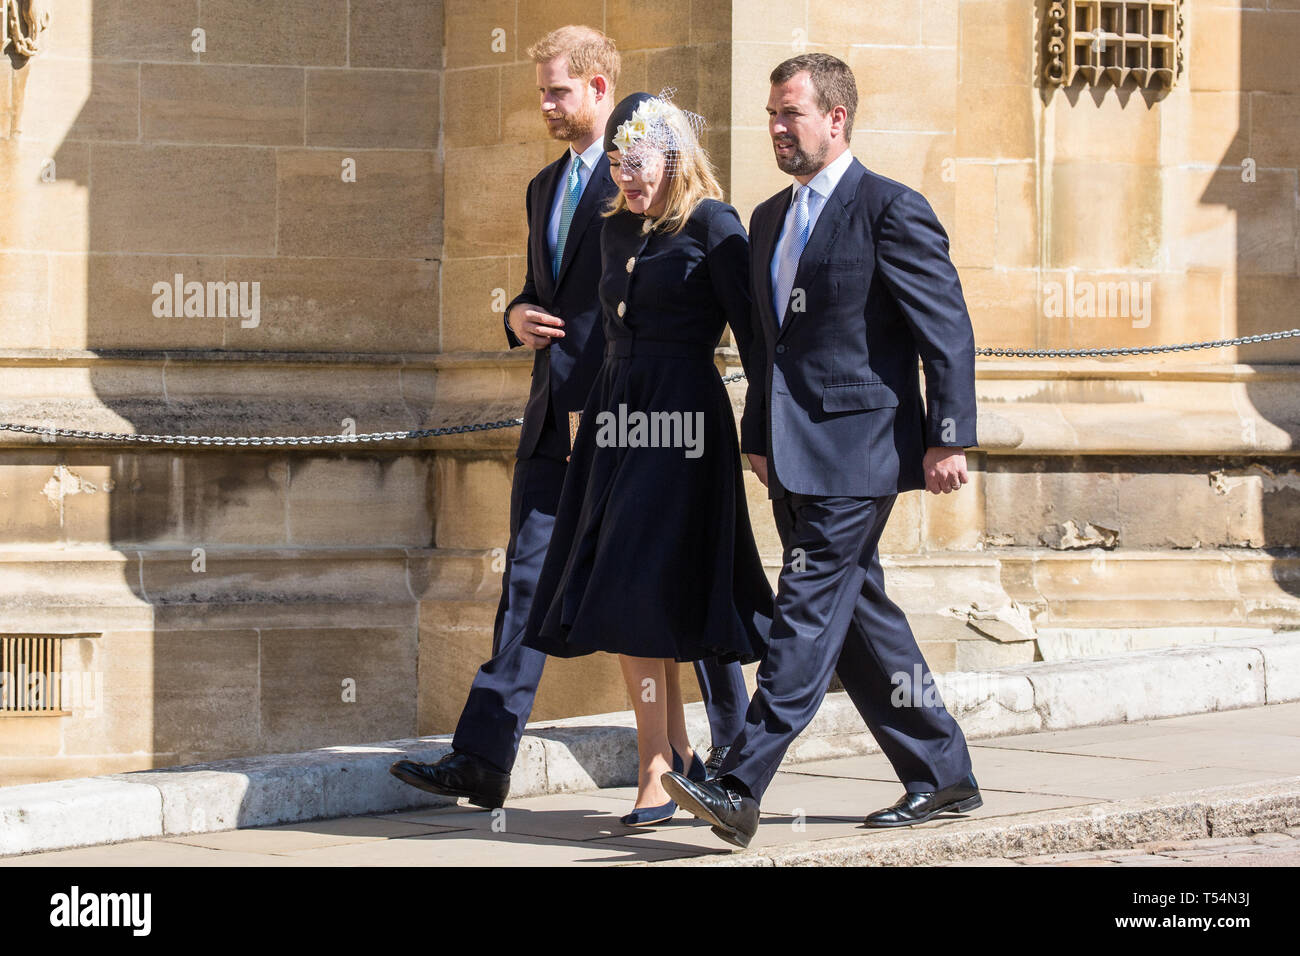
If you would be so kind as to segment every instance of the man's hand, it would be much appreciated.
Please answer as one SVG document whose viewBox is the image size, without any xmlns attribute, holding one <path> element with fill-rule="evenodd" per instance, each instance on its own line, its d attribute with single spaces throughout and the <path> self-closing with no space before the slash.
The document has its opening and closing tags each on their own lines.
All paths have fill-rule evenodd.
<svg viewBox="0 0 1300 956">
<path fill-rule="evenodd" d="M 756 455 L 751 453 L 746 453 L 752 469 L 757 476 L 764 487 L 768 487 L 767 460 L 765 456 Z"/>
<path fill-rule="evenodd" d="M 956 491 L 969 481 L 964 449 L 949 447 L 932 447 L 926 450 L 923 464 L 927 490 L 934 494 L 945 494 Z"/>
<path fill-rule="evenodd" d="M 525 346 L 537 350 L 549 347 L 553 339 L 565 336 L 562 330 L 564 322 L 558 317 L 547 312 L 539 306 L 523 303 L 514 306 L 508 314 L 507 321 L 514 333 Z"/>
</svg>

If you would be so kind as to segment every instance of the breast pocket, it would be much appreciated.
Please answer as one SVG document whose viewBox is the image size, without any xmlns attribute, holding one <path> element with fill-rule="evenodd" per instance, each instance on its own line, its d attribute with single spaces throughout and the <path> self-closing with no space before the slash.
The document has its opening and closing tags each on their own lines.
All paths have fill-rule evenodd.
<svg viewBox="0 0 1300 956">
<path fill-rule="evenodd" d="M 831 261 L 827 265 L 827 273 L 833 287 L 835 299 L 839 301 L 864 301 L 874 273 L 874 263 L 858 260 Z"/>
<path fill-rule="evenodd" d="M 860 274 L 867 270 L 867 261 L 860 259 L 827 259 L 824 265 L 825 270 L 830 273 L 838 275 L 851 274 Z"/>
<path fill-rule="evenodd" d="M 829 385 L 823 387 L 822 396 L 822 409 L 827 412 L 841 412 L 896 407 L 899 403 L 896 393 L 883 381 L 864 382 Z"/>
</svg>

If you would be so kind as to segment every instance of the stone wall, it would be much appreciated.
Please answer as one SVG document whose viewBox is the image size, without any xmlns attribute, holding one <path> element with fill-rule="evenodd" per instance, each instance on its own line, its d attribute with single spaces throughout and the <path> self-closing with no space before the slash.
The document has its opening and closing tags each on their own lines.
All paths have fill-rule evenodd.
<svg viewBox="0 0 1300 956">
<path fill-rule="evenodd" d="M 40 54 L 0 61 L 0 365 L 5 421 L 109 431 L 209 435 L 336 434 L 427 425 L 433 406 L 442 247 L 442 9 L 426 0 L 187 0 L 56 0 Z M 63 642 L 65 672 L 98 676 L 71 717 L 0 717 L 0 782 L 10 783 L 390 737 L 415 730 L 419 607 L 411 591 L 433 543 L 435 454 L 415 445 L 335 449 L 125 447 L 6 434 L 0 449 L 0 633 L 77 634 Z M 171 284 L 178 273 L 187 282 L 247 282 L 249 314 L 219 314 L 201 294 L 202 315 L 159 316 L 154 283 Z"/>
</svg>

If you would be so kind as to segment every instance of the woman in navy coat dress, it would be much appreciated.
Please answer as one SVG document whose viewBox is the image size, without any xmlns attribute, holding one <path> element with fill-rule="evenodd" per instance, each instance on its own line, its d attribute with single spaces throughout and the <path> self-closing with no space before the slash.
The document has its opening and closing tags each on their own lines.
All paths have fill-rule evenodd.
<svg viewBox="0 0 1300 956">
<path fill-rule="evenodd" d="M 600 294 L 607 354 L 583 411 L 523 644 L 563 658 L 601 651 L 618 654 L 638 723 L 639 778 L 637 804 L 623 822 L 642 826 L 668 819 L 677 808 L 658 782 L 675 757 L 693 763 L 684 717 L 677 663 L 711 657 L 752 662 L 762 655 L 773 610 L 773 595 L 756 547 L 748 515 L 732 405 L 713 361 L 724 326 L 730 324 L 745 362 L 752 342 L 748 239 L 734 208 L 720 200 L 722 193 L 699 141 L 694 117 L 661 98 L 638 92 L 618 104 L 607 126 L 605 146 L 619 191 L 603 225 Z"/>
</svg>

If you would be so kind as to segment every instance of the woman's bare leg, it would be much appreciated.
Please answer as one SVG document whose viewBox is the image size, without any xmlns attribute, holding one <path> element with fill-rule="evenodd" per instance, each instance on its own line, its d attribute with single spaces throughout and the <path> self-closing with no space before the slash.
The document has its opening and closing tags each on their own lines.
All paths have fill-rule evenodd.
<svg viewBox="0 0 1300 956">
<path fill-rule="evenodd" d="M 680 664 L 674 660 L 665 660 L 666 706 L 667 732 L 669 743 L 683 761 L 685 773 L 691 766 L 693 750 L 687 733 L 680 677 Z"/>
<path fill-rule="evenodd" d="M 620 665 L 633 707 L 637 725 L 638 761 L 638 792 L 634 809 L 662 805 L 671 799 L 660 784 L 660 776 L 672 769 L 668 733 L 668 681 L 665 674 L 665 660 L 619 655 Z"/>
</svg>

